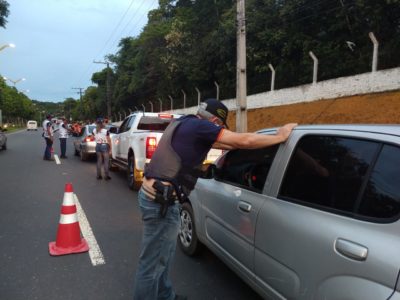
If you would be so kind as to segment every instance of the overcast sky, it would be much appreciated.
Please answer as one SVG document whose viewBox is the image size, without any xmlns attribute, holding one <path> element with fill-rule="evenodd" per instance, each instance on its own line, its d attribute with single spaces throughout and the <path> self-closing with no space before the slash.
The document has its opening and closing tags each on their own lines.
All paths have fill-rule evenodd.
<svg viewBox="0 0 400 300">
<path fill-rule="evenodd" d="M 104 55 L 116 53 L 118 44 L 121 38 L 128 36 L 137 36 L 147 22 L 147 13 L 158 6 L 158 0 L 8 0 L 10 12 L 5 29 L 0 28 L 0 46 L 10 43 L 16 44 L 16 48 L 6 48 L 0 52 L 0 74 L 15 81 L 26 77 L 26 81 L 21 81 L 16 84 L 18 90 L 26 93 L 30 99 L 42 101 L 63 102 L 67 97 L 79 98 L 78 91 L 71 88 L 86 88 L 92 84 L 90 80 L 92 73 L 102 70 L 106 65 L 92 63 L 95 60 L 104 62 Z M 8 79 L 6 84 L 13 85 Z"/>
</svg>

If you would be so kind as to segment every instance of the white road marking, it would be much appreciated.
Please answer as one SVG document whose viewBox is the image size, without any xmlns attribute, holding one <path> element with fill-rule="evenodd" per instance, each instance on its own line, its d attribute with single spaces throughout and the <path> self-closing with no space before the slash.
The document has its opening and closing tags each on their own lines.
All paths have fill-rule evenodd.
<svg viewBox="0 0 400 300">
<path fill-rule="evenodd" d="M 93 266 L 102 265 L 106 264 L 104 257 L 102 253 L 95 237 L 92 230 L 88 220 L 81 206 L 77 196 L 74 193 L 74 197 L 77 208 L 77 213 L 80 226 L 83 236 L 87 242 L 89 246 L 89 255 Z"/>
<path fill-rule="evenodd" d="M 60 165 L 61 163 L 61 162 L 57 154 L 54 154 L 54 158 L 56 162 L 56 164 Z"/>
</svg>

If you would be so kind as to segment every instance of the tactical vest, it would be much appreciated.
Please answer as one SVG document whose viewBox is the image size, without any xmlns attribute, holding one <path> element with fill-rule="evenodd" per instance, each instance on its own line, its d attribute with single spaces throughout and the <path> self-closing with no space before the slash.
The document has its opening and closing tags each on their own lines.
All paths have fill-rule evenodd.
<svg viewBox="0 0 400 300">
<path fill-rule="evenodd" d="M 144 176 L 147 178 L 152 178 L 169 182 L 173 184 L 179 196 L 188 196 L 193 189 L 200 175 L 201 165 L 189 167 L 184 167 L 179 156 L 172 147 L 172 139 L 176 130 L 182 123 L 178 120 L 173 120 L 166 129 L 161 139 L 160 140 L 156 150 L 151 159 L 151 162 L 146 166 Z M 204 157 L 202 161 L 206 158 Z"/>
</svg>

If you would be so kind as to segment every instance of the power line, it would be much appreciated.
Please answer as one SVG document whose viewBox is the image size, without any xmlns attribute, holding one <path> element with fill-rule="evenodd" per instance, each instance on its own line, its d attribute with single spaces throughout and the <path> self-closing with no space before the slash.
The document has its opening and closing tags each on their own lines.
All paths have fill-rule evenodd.
<svg viewBox="0 0 400 300">
<path fill-rule="evenodd" d="M 96 57 L 100 56 L 100 55 L 104 50 L 109 42 L 111 40 L 117 29 L 119 27 L 123 20 L 126 16 L 132 5 L 134 0 L 132 0 L 132 1 L 122 17 L 121 18 L 118 24 L 115 28 L 107 41 L 100 52 L 98 53 Z M 118 42 L 121 37 L 122 33 L 127 27 L 140 10 L 140 9 L 143 5 L 143 3 L 147 0 L 143 0 L 136 10 L 135 9 L 134 13 L 129 21 L 125 26 L 120 33 L 119 37 L 115 38 L 111 45 L 114 45 L 118 39 Z M 87 76 L 90 72 L 90 70 L 93 70 L 93 65 L 89 64 L 85 71 L 81 76 L 78 82 L 82 82 L 83 78 Z M 107 50 L 106 52 L 111 50 L 112 46 L 110 46 Z M 152 6 L 154 5 L 156 1 L 152 1 Z M 151 6 L 147 8 L 150 9 Z"/>
<path fill-rule="evenodd" d="M 133 28 L 135 28 L 138 23 L 140 22 L 144 15 L 142 15 L 142 17 L 136 22 L 134 26 L 131 27 Z M 157 0 L 154 0 L 150 6 L 149 8 L 153 6 L 154 6 L 154 5 L 156 1 Z M 131 31 L 130 30 L 130 34 L 133 34 L 134 29 Z"/>
<path fill-rule="evenodd" d="M 143 0 L 134 13 L 131 18 L 125 25 L 125 27 L 121 30 L 119 35 L 116 37 L 110 45 L 105 52 L 108 53 L 115 47 L 117 46 L 123 35 L 123 33 L 128 26 L 132 21 L 137 14 L 139 12 L 146 0 Z M 150 8 L 149 6 L 148 10 Z M 142 17 L 144 15 L 143 13 Z"/>
<path fill-rule="evenodd" d="M 108 39 L 101 50 L 97 55 L 96 57 L 100 55 L 105 49 L 108 44 L 118 28 L 127 14 L 130 9 L 132 5 L 135 0 L 132 0 L 122 17 L 120 19 L 118 23 L 114 29 L 111 33 Z"/>
</svg>

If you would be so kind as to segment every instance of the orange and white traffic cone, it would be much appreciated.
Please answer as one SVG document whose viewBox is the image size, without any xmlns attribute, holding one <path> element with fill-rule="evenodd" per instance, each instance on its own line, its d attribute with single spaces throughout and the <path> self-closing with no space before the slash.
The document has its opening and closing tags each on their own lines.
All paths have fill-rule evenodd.
<svg viewBox="0 0 400 300">
<path fill-rule="evenodd" d="M 56 242 L 49 242 L 49 249 L 50 255 L 56 256 L 77 253 L 87 252 L 89 249 L 88 245 L 85 239 L 81 238 L 80 232 L 80 228 L 77 215 L 77 211 L 75 203 L 73 196 L 73 188 L 71 183 L 67 183 L 65 186 L 65 190 L 58 229 L 57 233 Z"/>
</svg>

